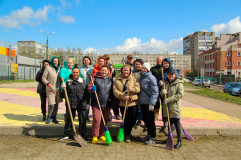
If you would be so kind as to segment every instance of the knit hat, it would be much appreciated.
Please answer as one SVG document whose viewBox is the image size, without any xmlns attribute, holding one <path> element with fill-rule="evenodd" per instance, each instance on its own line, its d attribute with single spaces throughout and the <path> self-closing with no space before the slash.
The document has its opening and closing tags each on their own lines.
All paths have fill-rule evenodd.
<svg viewBox="0 0 241 160">
<path fill-rule="evenodd" d="M 148 63 L 144 63 L 142 67 L 148 69 L 146 70 L 150 71 L 151 65 Z"/>
</svg>

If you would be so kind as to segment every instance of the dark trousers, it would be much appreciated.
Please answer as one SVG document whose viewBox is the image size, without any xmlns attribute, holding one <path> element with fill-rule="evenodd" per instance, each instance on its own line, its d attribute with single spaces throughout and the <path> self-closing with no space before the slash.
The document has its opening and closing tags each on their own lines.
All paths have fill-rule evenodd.
<svg viewBox="0 0 241 160">
<path fill-rule="evenodd" d="M 47 96 L 45 92 L 40 94 L 41 106 L 41 110 L 43 115 L 46 115 L 46 102 Z"/>
<path fill-rule="evenodd" d="M 119 114 L 119 107 L 120 109 L 119 105 L 117 105 L 112 108 L 115 116 L 118 116 Z"/>
<path fill-rule="evenodd" d="M 91 97 L 90 94 L 87 89 L 88 89 L 88 85 L 87 84 L 85 89 L 87 90 L 85 92 L 89 93 L 85 95 L 87 95 L 86 98 L 86 103 L 89 104 L 91 103 L 90 100 Z M 86 108 L 85 116 L 87 120 L 88 118 L 89 120 L 89 111 L 90 107 L 88 104 L 88 108 Z"/>
<path fill-rule="evenodd" d="M 182 129 L 181 127 L 180 120 L 179 118 L 170 118 L 171 127 L 174 123 L 176 129 L 177 137 L 179 140 L 181 139 Z"/>
<path fill-rule="evenodd" d="M 73 116 L 73 120 L 74 120 L 76 113 L 77 110 L 79 122 L 79 132 L 82 137 L 85 135 L 86 129 L 86 121 L 85 114 L 86 110 L 81 108 L 71 108 L 72 116 Z M 72 133 L 70 132 L 74 131 L 72 129 L 71 117 L 70 119 L 69 109 L 67 107 L 66 114 L 66 120 L 64 130 L 64 135 L 67 136 L 71 135 Z"/>
<path fill-rule="evenodd" d="M 155 119 L 154 111 L 149 111 L 149 105 L 143 104 L 141 104 L 141 108 L 143 119 L 145 123 L 145 125 L 147 129 L 148 135 L 149 135 L 153 138 L 157 137 L 156 136 L 156 132 Z"/>
<path fill-rule="evenodd" d="M 132 129 L 136 123 L 137 118 L 138 114 L 138 107 L 136 104 L 135 106 L 127 107 L 126 112 L 124 123 L 124 133 L 125 137 L 131 134 Z M 124 115 L 124 111 L 125 107 L 120 107 L 120 110 L 123 118 Z"/>
</svg>

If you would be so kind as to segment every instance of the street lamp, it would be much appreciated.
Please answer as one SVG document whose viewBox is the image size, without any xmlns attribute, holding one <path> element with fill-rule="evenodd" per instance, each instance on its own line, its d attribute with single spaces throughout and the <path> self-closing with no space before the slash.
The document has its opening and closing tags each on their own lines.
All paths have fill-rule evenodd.
<svg viewBox="0 0 241 160">
<path fill-rule="evenodd" d="M 48 36 L 56 33 L 54 32 L 48 34 L 41 30 L 40 31 L 40 32 L 47 36 L 46 47 L 46 59 L 48 59 Z"/>
</svg>

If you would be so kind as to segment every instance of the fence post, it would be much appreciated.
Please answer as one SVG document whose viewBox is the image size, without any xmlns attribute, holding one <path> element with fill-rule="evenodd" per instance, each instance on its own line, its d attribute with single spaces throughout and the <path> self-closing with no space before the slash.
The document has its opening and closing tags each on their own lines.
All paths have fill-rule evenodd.
<svg viewBox="0 0 241 160">
<path fill-rule="evenodd" d="M 9 80 L 9 75 L 10 77 L 9 72 L 9 64 L 8 67 L 8 82 Z"/>
<path fill-rule="evenodd" d="M 25 66 L 24 68 L 24 81 L 25 79 Z"/>
<path fill-rule="evenodd" d="M 31 79 L 31 72 L 32 68 L 30 68 L 30 78 L 28 79 Z"/>
</svg>

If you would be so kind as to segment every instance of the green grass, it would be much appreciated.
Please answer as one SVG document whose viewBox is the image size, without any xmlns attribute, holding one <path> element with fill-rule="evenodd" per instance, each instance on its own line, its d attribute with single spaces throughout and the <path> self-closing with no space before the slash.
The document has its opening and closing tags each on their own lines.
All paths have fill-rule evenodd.
<svg viewBox="0 0 241 160">
<path fill-rule="evenodd" d="M 0 81 L 0 83 L 7 83 L 20 82 L 33 82 L 37 80 L 34 79 L 32 80 L 11 80 L 7 81 L 9 80 L 4 80 Z"/>
<path fill-rule="evenodd" d="M 212 98 L 217 99 L 228 102 L 239 104 L 241 105 L 241 98 L 236 96 L 232 96 L 226 93 L 219 91 L 215 91 L 211 89 L 207 88 L 196 87 L 195 86 L 196 90 L 192 90 L 188 91 L 187 92 L 200 95 L 203 96 Z M 190 86 L 186 85 L 184 85 L 188 87 Z"/>
</svg>

